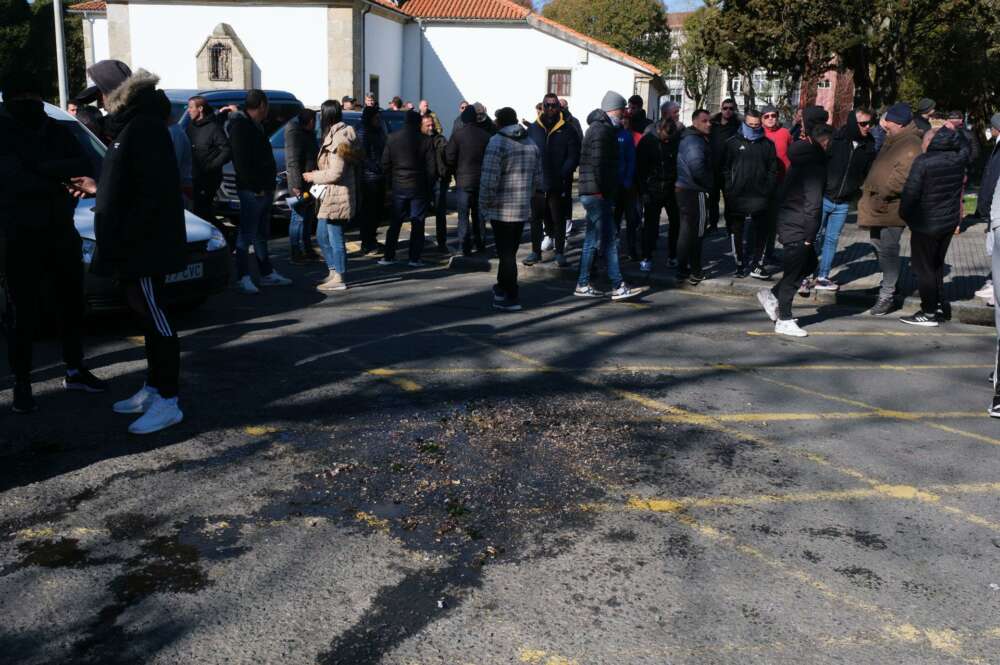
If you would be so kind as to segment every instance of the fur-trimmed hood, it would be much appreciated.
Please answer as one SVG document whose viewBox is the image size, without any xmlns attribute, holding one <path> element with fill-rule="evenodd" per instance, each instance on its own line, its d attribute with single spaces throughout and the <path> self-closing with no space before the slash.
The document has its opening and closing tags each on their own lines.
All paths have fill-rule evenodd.
<svg viewBox="0 0 1000 665">
<path fill-rule="evenodd" d="M 114 114 L 119 112 L 127 106 L 143 90 L 155 88 L 161 78 L 143 69 L 138 69 L 119 86 L 105 97 L 105 108 L 109 114 Z"/>
</svg>

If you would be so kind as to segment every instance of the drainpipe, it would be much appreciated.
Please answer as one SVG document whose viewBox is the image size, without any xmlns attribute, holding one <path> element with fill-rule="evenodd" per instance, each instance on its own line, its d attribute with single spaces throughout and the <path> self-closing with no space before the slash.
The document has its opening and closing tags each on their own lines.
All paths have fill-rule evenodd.
<svg viewBox="0 0 1000 665">
<path fill-rule="evenodd" d="M 422 18 L 415 18 L 419 28 L 419 42 L 418 65 L 419 69 L 418 84 L 418 101 L 424 99 L 423 90 L 424 73 L 423 64 L 424 38 L 425 27 Z"/>
<path fill-rule="evenodd" d="M 360 95 L 352 95 L 361 100 L 362 107 L 364 103 L 364 97 L 367 93 L 366 89 L 367 83 L 367 64 L 366 43 L 366 19 L 367 15 L 371 10 L 371 6 L 365 2 L 361 13 L 362 21 L 360 40 L 361 58 L 361 69 L 362 77 Z"/>
</svg>

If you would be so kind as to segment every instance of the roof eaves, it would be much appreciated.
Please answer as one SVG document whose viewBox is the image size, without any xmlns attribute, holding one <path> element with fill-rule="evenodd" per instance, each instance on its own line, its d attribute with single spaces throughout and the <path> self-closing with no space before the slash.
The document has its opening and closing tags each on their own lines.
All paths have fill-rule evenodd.
<svg viewBox="0 0 1000 665">
<path fill-rule="evenodd" d="M 527 22 L 534 27 L 544 32 L 556 32 L 558 36 L 573 42 L 582 42 L 582 47 L 591 49 L 603 56 L 621 63 L 650 75 L 657 76 L 661 75 L 661 70 L 652 64 L 628 54 L 601 41 L 583 34 L 564 25 L 538 14 L 533 13 L 527 17 Z"/>
<path fill-rule="evenodd" d="M 89 1 L 74 4 L 67 7 L 66 11 L 70 13 L 105 13 L 107 9 L 105 0 L 87 0 Z"/>
</svg>

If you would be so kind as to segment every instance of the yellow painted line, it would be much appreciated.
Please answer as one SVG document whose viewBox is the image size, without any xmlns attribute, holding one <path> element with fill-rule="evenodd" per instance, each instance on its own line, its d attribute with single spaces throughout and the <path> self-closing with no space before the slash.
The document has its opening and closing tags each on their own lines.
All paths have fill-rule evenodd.
<svg viewBox="0 0 1000 665">
<path fill-rule="evenodd" d="M 809 336 L 823 336 L 892 337 L 996 337 L 996 332 L 918 332 L 896 331 L 817 331 L 809 330 Z M 778 336 L 777 333 L 761 331 L 747 331 L 748 336 L 764 336 L 769 337 Z"/>
<path fill-rule="evenodd" d="M 271 426 L 248 426 L 243 429 L 245 433 L 252 436 L 263 436 L 276 433 L 280 430 L 279 429 Z"/>
<path fill-rule="evenodd" d="M 520 662 L 530 665 L 580 665 L 577 660 L 567 658 L 559 655 L 546 652 L 541 650 L 529 649 L 523 649 L 520 655 Z"/>
<path fill-rule="evenodd" d="M 737 413 L 704 415 L 667 415 L 658 417 L 660 421 L 688 424 L 704 424 L 705 420 L 714 420 L 720 422 L 745 422 L 749 423 L 764 422 L 843 420 L 854 420 L 887 417 L 882 414 L 869 411 L 859 411 L 857 412 L 804 413 L 787 412 Z M 908 420 L 946 419 L 986 418 L 985 412 L 905 412 Z"/>
<path fill-rule="evenodd" d="M 384 533 L 388 533 L 390 525 L 389 521 L 378 517 L 373 514 L 362 511 L 358 511 L 355 515 L 356 519 L 370 527 Z"/>
<path fill-rule="evenodd" d="M 127 341 L 136 346 L 145 346 L 145 341 L 144 337 L 140 336 L 130 336 L 126 337 Z"/>
<path fill-rule="evenodd" d="M 608 337 L 612 337 L 618 334 L 612 331 L 602 330 L 594 331 L 594 335 L 599 336 Z"/>
<path fill-rule="evenodd" d="M 367 370 L 366 373 L 373 376 L 384 378 L 401 389 L 407 392 L 417 392 L 423 389 L 421 385 L 409 379 L 396 376 L 392 371 L 381 368 L 375 368 L 377 369 Z"/>
<path fill-rule="evenodd" d="M 572 374 L 587 373 L 609 374 L 624 373 L 659 373 L 725 371 L 733 372 L 750 371 L 785 371 L 789 372 L 834 371 L 895 371 L 899 372 L 956 369 L 992 369 L 992 364 L 928 365 L 796 365 L 790 366 L 714 364 L 696 365 L 637 365 L 570 368 L 554 367 L 542 365 L 507 367 L 405 367 L 379 368 L 380 372 L 390 372 L 397 375 L 414 374 L 468 374 L 491 373 L 568 373 Z M 617 333 L 606 331 L 596 331 L 595 336 L 616 336 Z M 962 412 L 981 417 L 985 412 Z M 499 349 L 506 354 L 505 350 Z"/>
</svg>

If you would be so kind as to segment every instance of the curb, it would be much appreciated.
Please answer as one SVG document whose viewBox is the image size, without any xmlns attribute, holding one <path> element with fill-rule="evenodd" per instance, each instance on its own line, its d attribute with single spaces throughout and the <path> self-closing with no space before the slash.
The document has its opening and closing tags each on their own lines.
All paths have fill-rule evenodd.
<svg viewBox="0 0 1000 665">
<path fill-rule="evenodd" d="M 668 289 L 680 289 L 693 292 L 754 298 L 760 289 L 775 284 L 775 280 L 763 281 L 750 278 L 740 279 L 721 277 L 706 279 L 697 286 L 693 286 L 672 276 L 659 273 L 645 273 L 633 268 L 623 268 L 622 273 L 632 284 L 657 286 Z M 821 305 L 834 305 L 868 310 L 875 303 L 876 295 L 872 290 L 848 290 L 838 291 L 814 291 L 809 298 L 796 297 L 797 302 Z M 965 324 L 994 326 L 994 309 L 977 299 L 952 302 L 952 319 Z M 448 264 L 448 269 L 458 272 L 491 272 L 496 268 L 494 259 L 476 257 L 452 256 Z M 578 265 L 560 269 L 551 261 L 542 262 L 528 268 L 518 261 L 518 271 L 543 272 L 558 279 L 575 281 L 578 274 Z M 901 310 L 917 310 L 920 306 L 920 297 L 912 296 L 904 300 Z"/>
</svg>

